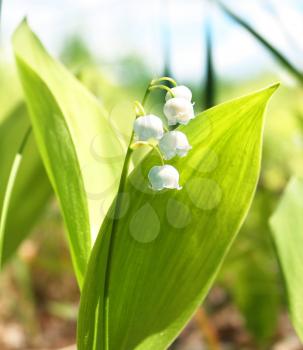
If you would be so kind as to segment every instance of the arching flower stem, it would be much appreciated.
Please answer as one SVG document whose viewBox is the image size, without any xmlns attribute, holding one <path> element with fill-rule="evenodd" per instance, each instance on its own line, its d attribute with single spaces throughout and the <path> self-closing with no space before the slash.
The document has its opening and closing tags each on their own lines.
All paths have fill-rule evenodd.
<svg viewBox="0 0 303 350">
<path fill-rule="evenodd" d="M 177 86 L 177 82 L 173 79 L 169 77 L 160 77 L 162 78 L 157 78 L 152 80 L 151 83 L 151 85 L 159 84 L 157 83 L 164 81 L 165 83 L 165 81 L 169 82 L 175 87 Z"/>
<path fill-rule="evenodd" d="M 138 141 L 134 143 L 129 147 L 131 147 L 133 151 L 134 150 L 141 146 L 148 146 L 154 149 L 159 157 L 161 161 L 161 164 L 164 165 L 165 163 L 164 159 L 160 150 L 158 146 L 149 142 L 145 141 Z"/>
<path fill-rule="evenodd" d="M 136 118 L 140 116 L 142 116 L 146 114 L 145 111 L 145 110 L 142 104 L 138 101 L 134 101 L 134 105 L 136 116 Z"/>
<path fill-rule="evenodd" d="M 155 150 L 159 157 L 161 161 L 161 164 L 164 165 L 165 165 L 164 159 L 160 151 L 159 147 L 155 145 L 149 144 L 149 146 L 150 146 Z"/>
<path fill-rule="evenodd" d="M 153 90 L 158 89 L 167 90 L 165 91 L 169 92 L 172 97 L 176 97 L 175 96 L 173 92 L 170 88 L 164 85 L 153 85 L 149 87 L 149 90 Z"/>
</svg>

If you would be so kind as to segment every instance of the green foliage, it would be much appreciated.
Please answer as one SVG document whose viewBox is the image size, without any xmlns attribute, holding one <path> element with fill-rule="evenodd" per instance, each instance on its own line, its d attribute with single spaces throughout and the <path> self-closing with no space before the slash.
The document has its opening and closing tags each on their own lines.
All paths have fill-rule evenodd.
<svg viewBox="0 0 303 350">
<path fill-rule="evenodd" d="M 11 199 L 9 204 L 6 223 L 3 235 L 3 247 L 1 265 L 6 262 L 29 232 L 34 223 L 37 219 L 47 203 L 51 193 L 51 189 L 35 144 L 33 137 L 30 137 L 27 145 L 23 152 L 22 160 L 11 195 Z M 29 126 L 29 122 L 24 104 L 20 103 L 7 114 L 0 123 L 0 162 L 1 166 L 0 175 L 0 211 L 4 201 L 4 197 L 13 163 L 25 133 Z"/>
<path fill-rule="evenodd" d="M 67 228 L 72 257 L 78 280 L 80 285 L 83 278 L 90 250 L 91 235 L 98 230 L 105 214 L 114 196 L 123 158 L 123 150 L 109 122 L 107 114 L 95 98 L 61 65 L 50 57 L 24 21 L 17 30 L 14 36 L 14 46 L 17 64 L 30 113 L 32 123 L 38 146 L 47 172 L 59 201 Z"/>
<path fill-rule="evenodd" d="M 171 162 L 180 172 L 181 184 L 185 187 L 180 191 L 164 191 L 157 194 L 149 189 L 147 175 L 150 168 L 159 162 L 152 152 L 137 166 L 128 179 L 124 193 L 119 196 L 123 210 L 120 217 L 113 219 L 114 203 L 102 226 L 91 256 L 81 298 L 78 329 L 78 350 L 141 349 L 165 349 L 181 330 L 205 297 L 213 281 L 225 255 L 229 249 L 248 211 L 259 176 L 263 125 L 263 114 L 267 101 L 278 86 L 274 85 L 256 93 L 220 105 L 200 114 L 189 125 L 178 128 L 186 133 L 193 148 L 188 156 Z M 113 263 L 108 267 L 110 257 Z"/>
<path fill-rule="evenodd" d="M 93 56 L 90 51 L 81 35 L 74 35 L 66 40 L 64 44 L 60 57 L 63 63 L 76 71 L 83 67 L 88 65 L 93 62 Z"/>
<path fill-rule="evenodd" d="M 18 80 L 18 77 L 15 70 L 13 69 L 12 65 L 8 64 L 4 61 L 4 62 L 0 60 L 0 86 L 5 86 L 5 90 L 2 88 L 0 95 L 0 123 L 2 123 L 17 106 L 19 104 L 22 102 L 22 92 L 21 87 Z"/>
<path fill-rule="evenodd" d="M 280 299 L 279 294 L 275 271 L 272 268 L 272 264 L 268 266 L 268 262 L 263 253 L 256 254 L 251 253 L 245 255 L 238 264 L 236 268 L 233 267 L 235 277 L 233 281 L 234 284 L 231 288 L 234 299 L 246 321 L 246 325 L 248 329 L 252 334 L 258 343 L 262 345 L 268 345 L 276 329 L 278 316 Z"/>
<path fill-rule="evenodd" d="M 273 339 L 276 330 L 281 301 L 282 301 L 282 291 L 279 283 L 278 268 L 270 236 L 270 230 L 268 225 L 268 221 L 272 208 L 275 204 L 277 195 L 274 194 L 260 185 L 257 192 L 248 216 L 242 228 L 239 236 L 223 265 L 219 280 L 227 289 L 231 295 L 234 302 L 239 309 L 245 321 L 247 329 L 253 337 L 255 342 L 267 348 Z"/>
<path fill-rule="evenodd" d="M 31 132 L 31 127 L 29 127 L 22 139 L 20 146 L 17 153 L 14 158 L 9 175 L 5 191 L 4 196 L 0 218 L 0 269 L 2 266 L 3 246 L 4 236 L 5 236 L 7 220 L 9 208 L 11 201 L 13 191 L 20 166 L 22 161 L 24 149 L 26 145 Z"/>
<path fill-rule="evenodd" d="M 286 287 L 288 298 L 290 315 L 293 324 L 301 340 L 303 340 L 303 181 L 296 178 L 292 178 L 288 185 L 276 211 L 269 221 L 272 229 L 272 235 L 275 243 L 277 254 L 281 267 Z"/>
</svg>

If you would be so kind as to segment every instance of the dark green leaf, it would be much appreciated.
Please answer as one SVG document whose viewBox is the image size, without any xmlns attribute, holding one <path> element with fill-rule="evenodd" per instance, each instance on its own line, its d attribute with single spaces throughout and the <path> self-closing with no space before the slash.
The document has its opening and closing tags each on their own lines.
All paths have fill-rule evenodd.
<svg viewBox="0 0 303 350">
<path fill-rule="evenodd" d="M 19 245 L 28 234 L 33 225 L 47 204 L 51 193 L 51 189 L 33 137 L 29 137 L 27 146 L 24 150 L 20 167 L 12 193 L 3 239 L 2 265 L 13 254 Z M 0 211 L 2 206 L 9 175 L 14 159 L 20 146 L 25 133 L 29 126 L 29 122 L 26 111 L 25 106 L 21 104 L 14 108 L 0 124 L 0 204 Z"/>
</svg>

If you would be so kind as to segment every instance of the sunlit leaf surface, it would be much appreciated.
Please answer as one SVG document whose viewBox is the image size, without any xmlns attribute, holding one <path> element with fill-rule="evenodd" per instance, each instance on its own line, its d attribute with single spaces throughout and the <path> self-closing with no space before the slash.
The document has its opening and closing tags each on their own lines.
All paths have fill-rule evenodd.
<svg viewBox="0 0 303 350">
<path fill-rule="evenodd" d="M 104 216 L 113 198 L 115 193 L 123 159 L 123 152 L 120 141 L 110 124 L 108 116 L 95 97 L 74 78 L 64 67 L 49 56 L 37 38 L 30 30 L 25 20 L 16 31 L 13 42 L 17 63 L 32 121 L 35 137 L 50 180 L 59 200 L 69 235 L 72 256 L 78 280 L 81 284 L 91 247 L 91 235 L 98 231 Z"/>
<path fill-rule="evenodd" d="M 151 192 L 147 179 L 148 170 L 160 161 L 153 152 L 139 164 L 130 176 L 122 197 L 123 209 L 121 217 L 114 218 L 111 209 L 101 229 L 90 260 L 81 300 L 78 330 L 78 349 L 90 350 L 166 349 L 181 330 L 205 297 L 214 279 L 224 257 L 231 245 L 243 221 L 251 203 L 259 176 L 263 125 L 263 114 L 267 101 L 278 86 L 274 85 L 258 92 L 220 105 L 199 115 L 188 125 L 179 129 L 186 133 L 193 148 L 187 157 L 176 159 L 170 163 L 180 170 L 182 191 Z"/>
</svg>

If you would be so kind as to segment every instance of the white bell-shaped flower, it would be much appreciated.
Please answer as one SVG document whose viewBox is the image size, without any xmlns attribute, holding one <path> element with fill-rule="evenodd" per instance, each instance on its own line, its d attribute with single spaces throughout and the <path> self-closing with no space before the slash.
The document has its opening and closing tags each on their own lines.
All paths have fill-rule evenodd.
<svg viewBox="0 0 303 350">
<path fill-rule="evenodd" d="M 134 128 L 135 136 L 137 141 L 142 141 L 157 140 L 161 139 L 164 133 L 163 124 L 161 119 L 155 115 L 149 114 L 150 115 L 141 116 L 136 119 L 134 123 Z"/>
<path fill-rule="evenodd" d="M 164 110 L 163 110 L 166 117 L 169 125 L 175 125 L 178 123 L 186 125 L 192 119 L 194 119 L 194 111 L 193 106 L 191 102 L 183 98 L 171 98 L 166 102 L 164 106 Z"/>
<path fill-rule="evenodd" d="M 177 169 L 170 165 L 164 165 L 160 166 L 153 166 L 149 172 L 148 176 L 151 186 L 153 190 L 159 191 L 165 188 L 170 189 L 175 189 L 179 190 L 183 187 L 180 187 L 179 182 L 179 174 L 177 170 Z"/>
<path fill-rule="evenodd" d="M 192 99 L 192 94 L 191 90 L 187 87 L 183 85 L 179 85 L 179 86 L 174 87 L 170 90 L 173 92 L 175 98 L 183 98 L 187 100 L 187 101 L 191 101 Z M 173 98 L 169 91 L 167 93 L 165 98 L 167 102 L 169 99 Z"/>
<path fill-rule="evenodd" d="M 159 147 L 163 155 L 164 159 L 168 160 L 172 158 L 177 155 L 181 157 L 183 157 L 187 155 L 188 151 L 192 148 L 189 143 L 187 137 L 183 132 L 177 131 L 171 131 L 164 134 L 164 135 L 159 142 Z"/>
</svg>

